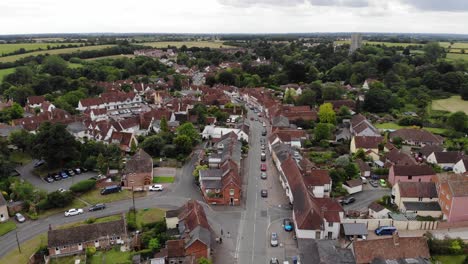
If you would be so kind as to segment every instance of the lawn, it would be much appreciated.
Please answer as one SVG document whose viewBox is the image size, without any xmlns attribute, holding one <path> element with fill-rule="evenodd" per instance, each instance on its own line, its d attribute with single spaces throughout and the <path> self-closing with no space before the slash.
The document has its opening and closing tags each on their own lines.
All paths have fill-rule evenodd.
<svg viewBox="0 0 468 264">
<path fill-rule="evenodd" d="M 178 48 L 179 48 L 183 45 L 185 45 L 189 48 L 193 47 L 197 47 L 204 48 L 202 47 L 215 48 L 233 48 L 233 46 L 223 45 L 223 42 L 216 41 L 179 41 L 181 42 L 175 41 L 164 41 L 162 42 L 151 42 L 141 43 L 141 45 L 154 47 L 155 48 L 166 48 L 169 46 L 174 46 Z"/>
<path fill-rule="evenodd" d="M 77 256 L 69 256 L 57 258 L 51 258 L 51 259 L 49 263 L 52 264 L 75 264 L 75 260 L 80 260 L 80 263 L 85 263 L 85 255 L 79 255 Z"/>
<path fill-rule="evenodd" d="M 433 100 L 432 103 L 432 109 L 437 110 L 450 111 L 448 112 L 464 111 L 467 115 L 468 113 L 468 101 L 466 101 L 462 100 L 460 96 L 452 96 L 452 97 L 445 99 Z"/>
<path fill-rule="evenodd" d="M 389 122 L 387 123 L 376 124 L 375 127 L 379 129 L 392 129 L 397 130 L 403 128 L 410 127 L 412 126 L 401 126 L 395 123 Z M 447 131 L 443 128 L 439 128 L 423 127 L 423 129 L 432 133 L 439 134 L 443 134 Z M 417 126 L 416 128 L 418 128 Z"/>
<path fill-rule="evenodd" d="M 38 216 L 40 218 L 45 218 L 55 214 L 63 213 L 67 210 L 73 208 L 83 208 L 87 206 L 85 203 L 77 199 L 74 199 L 72 203 L 68 206 L 64 208 L 57 208 L 51 209 L 44 211 L 40 212 Z"/>
<path fill-rule="evenodd" d="M 130 260 L 132 253 L 130 252 L 122 252 L 119 250 L 115 248 L 111 250 L 106 252 L 98 251 L 95 254 L 95 255 L 88 259 L 87 263 L 92 264 L 96 264 L 111 263 L 116 264 L 131 263 L 131 258 Z"/>
<path fill-rule="evenodd" d="M 132 197 L 132 192 L 127 190 L 122 190 L 121 192 L 109 194 L 107 195 L 101 195 L 99 189 L 98 189 L 87 192 L 79 197 L 90 204 L 104 203 L 108 203 L 121 200 L 131 199 Z M 146 192 L 135 192 L 135 198 L 146 196 Z"/>
<path fill-rule="evenodd" d="M 171 176 L 158 176 L 153 178 L 153 183 L 173 183 L 175 178 Z"/>
<path fill-rule="evenodd" d="M 0 263 L 28 263 L 29 257 L 37 251 L 41 246 L 46 245 L 47 245 L 47 236 L 46 234 L 42 234 L 38 236 L 37 236 L 32 239 L 25 242 L 21 244 L 21 248 L 22 252 L 21 255 L 18 251 L 16 247 L 11 251 L 2 257 L 0 259 Z M 14 243 L 13 240 L 12 243 Z"/>
<path fill-rule="evenodd" d="M 147 224 L 157 222 L 163 220 L 165 216 L 165 210 L 164 210 L 157 208 L 145 208 L 147 209 L 143 209 L 137 210 L 137 219 L 136 223 L 138 229 L 141 229 L 143 224 Z M 127 219 L 129 219 L 133 217 L 133 216 L 129 214 L 133 214 L 133 212 L 128 212 L 127 215 Z"/>
<path fill-rule="evenodd" d="M 31 162 L 32 159 L 30 155 L 26 153 L 18 151 L 14 151 L 16 152 L 12 152 L 10 156 L 10 161 L 14 162 L 15 163 L 24 165 L 30 162 Z"/>
<path fill-rule="evenodd" d="M 13 219 L 11 219 L 5 222 L 1 223 L 0 224 L 0 236 L 2 236 L 7 233 L 15 229 L 16 229 L 16 224 Z"/>
<path fill-rule="evenodd" d="M 65 225 L 58 226 L 56 229 L 63 229 L 80 226 L 90 224 L 101 223 L 119 220 L 121 219 L 121 215 L 119 214 L 115 214 L 117 215 L 112 215 L 104 217 L 99 218 L 95 218 L 95 220 L 96 221 L 87 223 L 86 220 L 78 222 L 65 224 Z"/>
<path fill-rule="evenodd" d="M 68 67 L 72 69 L 79 68 L 83 67 L 83 65 L 78 63 L 68 63 Z"/>
<path fill-rule="evenodd" d="M 42 49 L 47 50 L 47 46 L 54 47 L 60 46 L 63 45 L 68 45 L 70 44 L 78 46 L 81 44 L 79 43 L 17 43 L 13 44 L 0 44 L 0 55 L 5 54 L 11 53 L 20 49 L 23 48 L 27 51 L 30 51 Z"/>
<path fill-rule="evenodd" d="M 0 82 L 1 84 L 5 76 L 10 74 L 14 72 L 15 70 L 15 68 L 9 68 L 5 69 L 0 69 Z"/>
<path fill-rule="evenodd" d="M 442 255 L 438 256 L 433 256 L 434 261 L 432 262 L 435 263 L 440 263 L 436 261 L 440 261 L 441 264 L 463 264 L 466 257 L 465 255 Z"/>
<path fill-rule="evenodd" d="M 116 45 L 98 45 L 96 46 L 92 46 L 78 47 L 61 49 L 37 51 L 23 54 L 8 56 L 4 57 L 0 57 L 0 62 L 13 62 L 26 57 L 30 56 L 34 56 L 48 54 L 52 55 L 63 54 L 71 53 L 81 51 L 98 50 L 107 48 L 115 46 Z"/>
</svg>

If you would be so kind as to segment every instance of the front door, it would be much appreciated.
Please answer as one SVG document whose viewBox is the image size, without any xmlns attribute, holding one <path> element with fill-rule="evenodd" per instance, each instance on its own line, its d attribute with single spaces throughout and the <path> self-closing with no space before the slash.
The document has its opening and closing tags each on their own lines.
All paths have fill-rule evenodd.
<svg viewBox="0 0 468 264">
<path fill-rule="evenodd" d="M 328 239 L 332 239 L 333 233 L 332 232 L 328 232 Z"/>
<path fill-rule="evenodd" d="M 234 198 L 231 197 L 230 200 L 230 205 L 233 206 L 234 204 Z"/>
</svg>

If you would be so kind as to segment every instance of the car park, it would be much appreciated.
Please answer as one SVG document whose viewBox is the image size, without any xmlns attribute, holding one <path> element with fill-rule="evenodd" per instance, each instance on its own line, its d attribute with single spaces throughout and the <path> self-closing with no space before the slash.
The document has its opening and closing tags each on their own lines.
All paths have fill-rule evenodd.
<svg viewBox="0 0 468 264">
<path fill-rule="evenodd" d="M 274 232 L 272 234 L 271 232 L 270 245 L 273 247 L 277 247 L 279 243 L 278 242 L 278 234 Z"/>
<path fill-rule="evenodd" d="M 89 210 L 89 211 L 93 211 L 104 210 L 106 207 L 104 203 L 98 203 L 100 204 L 96 204 L 90 207 Z"/>
<path fill-rule="evenodd" d="M 70 209 L 66 211 L 65 211 L 64 215 L 67 217 L 69 216 L 73 216 L 81 214 L 83 214 L 83 209 L 79 208 L 80 209 L 71 208 L 73 209 Z"/>
<path fill-rule="evenodd" d="M 386 183 L 385 179 L 380 179 L 379 182 L 380 186 L 383 187 L 387 187 L 387 183 Z"/>
<path fill-rule="evenodd" d="M 265 163 L 262 163 L 260 167 L 261 171 L 266 171 L 267 169 L 267 167 Z"/>
<path fill-rule="evenodd" d="M 293 224 L 291 220 L 287 218 L 283 220 L 283 227 L 285 231 L 289 232 L 293 230 Z"/>
<path fill-rule="evenodd" d="M 261 197 L 265 197 L 264 198 L 268 197 L 268 191 L 266 189 L 262 189 L 260 193 L 261 193 Z"/>
<path fill-rule="evenodd" d="M 15 219 L 20 223 L 22 223 L 26 221 L 26 218 L 20 213 L 16 213 L 15 215 Z"/>
<path fill-rule="evenodd" d="M 267 178 L 267 175 L 264 171 L 263 173 L 262 171 L 261 176 L 260 178 L 264 180 L 268 179 Z"/>
<path fill-rule="evenodd" d="M 52 175 L 47 175 L 49 176 L 44 177 L 44 180 L 49 183 L 55 182 L 54 181 L 54 177 L 53 179 Z"/>
<path fill-rule="evenodd" d="M 348 197 L 342 200 L 341 201 L 342 204 L 347 205 L 352 203 L 355 202 L 355 198 L 353 197 Z"/>
<path fill-rule="evenodd" d="M 53 177 L 54 181 L 58 181 L 62 179 L 62 178 L 59 174 L 55 174 L 51 177 Z"/>
<path fill-rule="evenodd" d="M 149 187 L 150 192 L 151 191 L 163 191 L 163 186 L 159 184 L 155 184 Z"/>
</svg>

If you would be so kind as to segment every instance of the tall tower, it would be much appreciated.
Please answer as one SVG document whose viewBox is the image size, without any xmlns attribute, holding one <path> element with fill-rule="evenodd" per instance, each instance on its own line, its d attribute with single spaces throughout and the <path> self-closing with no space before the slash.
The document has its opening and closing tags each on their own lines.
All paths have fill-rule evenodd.
<svg viewBox="0 0 468 264">
<path fill-rule="evenodd" d="M 353 33 L 351 36 L 351 44 L 349 53 L 351 54 L 355 51 L 361 47 L 362 43 L 362 35 L 358 33 Z"/>
</svg>

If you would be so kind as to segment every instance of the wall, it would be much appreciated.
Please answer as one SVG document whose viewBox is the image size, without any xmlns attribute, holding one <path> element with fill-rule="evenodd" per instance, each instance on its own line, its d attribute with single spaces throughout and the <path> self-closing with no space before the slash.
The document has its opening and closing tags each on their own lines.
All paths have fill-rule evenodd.
<svg viewBox="0 0 468 264">
<path fill-rule="evenodd" d="M 5 204 L 4 206 L 0 206 L 0 222 L 3 222 L 8 220 L 9 218 L 8 209 L 7 211 L 7 207 Z"/>
<path fill-rule="evenodd" d="M 433 230 L 437 229 L 438 222 L 434 221 L 398 221 L 391 219 L 343 219 L 341 223 L 362 223 L 366 224 L 368 230 L 374 230 L 381 226 L 395 226 L 399 230 Z"/>
<path fill-rule="evenodd" d="M 455 165 L 454 164 L 453 171 L 456 173 L 462 173 L 466 172 L 466 169 L 464 165 L 463 160 L 458 161 Z"/>
<path fill-rule="evenodd" d="M 172 217 L 170 218 L 166 218 L 166 224 L 168 229 L 173 229 L 177 227 L 179 219 L 176 217 Z"/>
</svg>

